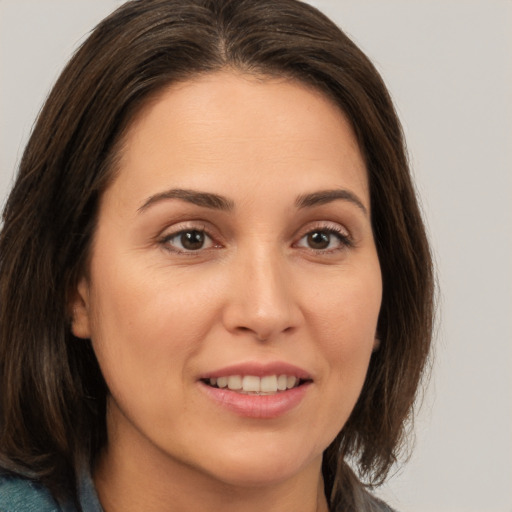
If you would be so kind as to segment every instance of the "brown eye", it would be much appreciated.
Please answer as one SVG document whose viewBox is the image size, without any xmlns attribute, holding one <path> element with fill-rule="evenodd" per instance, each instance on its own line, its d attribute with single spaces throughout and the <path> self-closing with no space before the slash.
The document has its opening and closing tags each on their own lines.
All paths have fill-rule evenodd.
<svg viewBox="0 0 512 512">
<path fill-rule="evenodd" d="M 349 235 L 337 229 L 325 228 L 323 229 L 316 229 L 307 233 L 298 241 L 297 246 L 314 251 L 334 251 L 341 250 L 352 245 Z"/>
<path fill-rule="evenodd" d="M 180 237 L 180 241 L 183 248 L 187 250 L 196 250 L 200 249 L 204 246 L 205 240 L 205 233 L 200 231 L 194 230 L 191 231 L 186 231 L 181 233 Z"/>
<path fill-rule="evenodd" d="M 213 246 L 213 240 L 202 230 L 189 229 L 180 231 L 164 238 L 163 243 L 169 248 L 176 252 L 193 252 L 208 248 Z"/>
<path fill-rule="evenodd" d="M 316 231 L 308 234 L 307 237 L 307 243 L 309 247 L 313 249 L 320 250 L 326 249 L 329 247 L 330 241 L 332 235 L 323 231 Z"/>
</svg>

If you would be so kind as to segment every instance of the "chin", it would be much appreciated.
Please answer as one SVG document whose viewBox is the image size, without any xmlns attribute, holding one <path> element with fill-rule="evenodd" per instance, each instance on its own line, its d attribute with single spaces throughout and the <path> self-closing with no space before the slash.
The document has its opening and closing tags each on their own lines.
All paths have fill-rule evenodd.
<svg viewBox="0 0 512 512">
<path fill-rule="evenodd" d="M 322 452 L 304 453 L 304 447 L 300 450 L 291 446 L 285 447 L 281 444 L 277 447 L 270 445 L 262 447 L 254 442 L 252 449 L 238 450 L 226 450 L 211 458 L 212 464 L 208 464 L 208 473 L 216 479 L 222 481 L 227 485 L 236 487 L 255 488 L 278 484 L 297 477 L 309 468 L 315 468 L 316 473 L 321 466 Z"/>
<path fill-rule="evenodd" d="M 296 465 L 284 467 L 281 465 L 276 465 L 276 460 L 271 460 L 263 464 L 252 465 L 246 462 L 235 465 L 229 468 L 225 467 L 220 475 L 218 471 L 213 475 L 216 480 L 221 481 L 228 486 L 240 488 L 259 488 L 277 485 L 297 477 L 304 468 Z"/>
</svg>

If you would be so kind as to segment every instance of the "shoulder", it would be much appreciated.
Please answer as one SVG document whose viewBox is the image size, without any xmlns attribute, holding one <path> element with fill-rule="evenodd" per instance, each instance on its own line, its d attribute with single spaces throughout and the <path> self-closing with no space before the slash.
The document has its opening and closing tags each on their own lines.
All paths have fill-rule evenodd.
<svg viewBox="0 0 512 512">
<path fill-rule="evenodd" d="M 42 485 L 32 480 L 17 476 L 5 475 L 0 475 L 0 512 L 60 512 L 61 509 L 52 497 L 49 491 Z"/>
</svg>

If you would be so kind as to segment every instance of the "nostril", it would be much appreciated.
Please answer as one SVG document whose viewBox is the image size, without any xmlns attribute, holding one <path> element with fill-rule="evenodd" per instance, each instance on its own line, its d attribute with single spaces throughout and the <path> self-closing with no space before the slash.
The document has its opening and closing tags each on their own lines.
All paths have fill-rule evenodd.
<svg viewBox="0 0 512 512">
<path fill-rule="evenodd" d="M 271 336 L 270 332 L 266 333 L 261 331 L 244 326 L 241 326 L 236 329 L 239 333 L 252 335 L 255 338 L 260 341 L 265 341 Z"/>
</svg>

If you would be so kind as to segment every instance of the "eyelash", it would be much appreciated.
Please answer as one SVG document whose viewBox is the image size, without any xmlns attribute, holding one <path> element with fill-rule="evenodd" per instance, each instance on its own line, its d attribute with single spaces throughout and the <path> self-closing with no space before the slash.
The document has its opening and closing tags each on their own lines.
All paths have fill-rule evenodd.
<svg viewBox="0 0 512 512">
<path fill-rule="evenodd" d="M 161 237 L 158 241 L 167 251 L 180 255 L 195 256 L 206 250 L 223 247 L 220 244 L 215 242 L 215 238 L 210 234 L 204 225 L 200 226 L 192 226 L 183 228 Z M 319 225 L 309 229 L 292 245 L 295 247 L 301 247 L 299 243 L 304 239 L 309 236 L 316 233 L 326 234 L 329 238 L 332 236 L 338 238 L 339 246 L 335 248 L 319 249 L 308 247 L 302 247 L 302 248 L 311 252 L 316 255 L 336 253 L 355 246 L 351 237 L 344 230 L 337 226 L 329 225 Z M 210 240 L 211 247 L 201 247 L 196 250 L 192 249 L 184 249 L 177 248 L 169 242 L 183 236 L 188 233 L 197 233 L 203 235 L 206 239 Z M 329 244 L 333 241 L 329 239 Z"/>
<path fill-rule="evenodd" d="M 333 254 L 355 246 L 351 237 L 347 233 L 346 231 L 337 226 L 333 225 L 326 226 L 324 225 L 319 225 L 311 229 L 304 233 L 299 240 L 299 242 L 305 238 L 315 233 L 327 234 L 329 237 L 333 236 L 337 238 L 339 243 L 339 247 L 328 249 L 315 249 L 308 247 L 303 247 L 315 254 Z M 294 245 L 298 245 L 297 241 Z"/>
<path fill-rule="evenodd" d="M 208 231 L 204 225 L 200 226 L 196 226 L 184 227 L 172 233 L 163 236 L 157 241 L 162 245 L 165 250 L 176 254 L 190 256 L 194 256 L 203 251 L 208 249 L 220 247 L 220 244 L 216 244 L 213 237 L 208 232 Z M 186 234 L 191 232 L 198 233 L 203 235 L 212 242 L 212 247 L 204 248 L 202 247 L 197 250 L 187 249 L 180 249 L 173 246 L 170 242 L 174 239 L 181 237 Z"/>
</svg>

